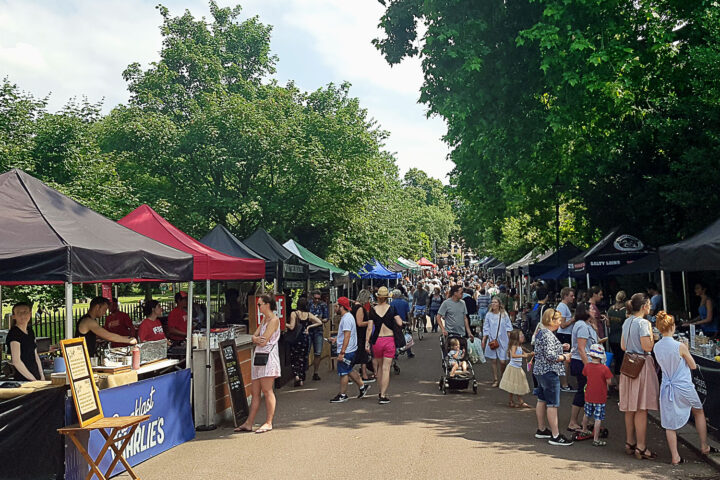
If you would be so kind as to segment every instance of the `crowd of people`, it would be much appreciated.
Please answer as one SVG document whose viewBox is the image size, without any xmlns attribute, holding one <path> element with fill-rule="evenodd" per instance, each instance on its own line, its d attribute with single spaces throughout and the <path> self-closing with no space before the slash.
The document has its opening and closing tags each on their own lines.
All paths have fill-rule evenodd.
<svg viewBox="0 0 720 480">
<path fill-rule="evenodd" d="M 673 338 L 676 319 L 662 310 L 656 286 L 628 297 L 624 291 L 614 293 L 613 303 L 608 304 L 602 288 L 595 286 L 579 292 L 569 287 L 561 288 L 553 302 L 545 284 L 533 284 L 531 305 L 521 306 L 516 290 L 507 284 L 484 279 L 473 271 L 459 271 L 421 279 L 417 284 L 399 283 L 392 292 L 384 286 L 359 291 L 355 301 L 343 296 L 337 300 L 335 313 L 339 319 L 337 336 L 327 340 L 335 347 L 340 390 L 331 403 L 348 402 L 348 385 L 355 384 L 358 398 L 365 398 L 372 384 L 377 382 L 379 404 L 390 404 L 389 394 L 391 365 L 405 341 L 402 334 L 413 328 L 426 328 L 449 338 L 446 353 L 451 376 L 467 373 L 469 357 L 467 351 L 479 337 L 482 353 L 491 366 L 492 386 L 508 392 L 510 408 L 534 408 L 537 420 L 536 439 L 546 439 L 551 445 L 568 446 L 577 441 L 590 440 L 595 447 L 606 447 L 608 432 L 604 426 L 609 394 L 617 396 L 617 404 L 625 419 L 625 452 L 639 459 L 656 459 L 656 451 L 647 444 L 647 411 L 659 410 L 673 464 L 684 463 L 677 450 L 677 432 L 693 415 L 704 455 L 715 450 L 707 443 L 707 428 L 702 406 L 691 379 L 690 370 L 697 368 L 687 347 Z M 296 386 L 303 386 L 311 346 L 318 361 L 323 344 L 322 325 L 330 317 L 326 306 L 315 291 L 310 302 L 301 298 L 288 323 L 289 331 L 299 331 L 291 354 Z M 278 327 L 262 325 L 253 339 L 261 349 L 271 345 Z M 696 322 L 711 331 L 714 322 L 703 322 L 713 310 L 712 299 L 705 297 Z M 566 432 L 561 432 L 561 399 L 564 392 L 570 393 Z M 643 366 L 629 375 L 622 362 L 627 355 Z M 251 417 L 239 430 L 250 429 L 260 400 L 253 397 Z M 271 414 L 259 431 L 272 429 Z M 531 391 L 537 400 L 533 407 L 525 399 Z M 425 321 L 415 324 L 411 321 L 419 314 Z M 706 293 L 701 285 L 696 290 L 701 298 Z M 254 390 L 273 395 L 260 385 Z M 312 379 L 319 380 L 316 362 Z M 606 362 L 608 352 L 613 352 L 613 362 Z M 525 374 L 525 362 L 531 375 Z M 280 375 L 272 368 L 269 374 Z"/>
</svg>

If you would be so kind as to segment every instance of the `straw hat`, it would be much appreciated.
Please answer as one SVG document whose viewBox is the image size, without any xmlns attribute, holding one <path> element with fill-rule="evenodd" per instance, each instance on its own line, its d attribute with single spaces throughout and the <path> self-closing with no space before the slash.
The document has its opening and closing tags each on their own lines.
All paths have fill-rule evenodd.
<svg viewBox="0 0 720 480">
<path fill-rule="evenodd" d="M 390 294 L 387 288 L 388 287 L 382 286 L 378 289 L 377 295 L 376 293 L 377 298 L 389 298 L 390 296 Z"/>
</svg>

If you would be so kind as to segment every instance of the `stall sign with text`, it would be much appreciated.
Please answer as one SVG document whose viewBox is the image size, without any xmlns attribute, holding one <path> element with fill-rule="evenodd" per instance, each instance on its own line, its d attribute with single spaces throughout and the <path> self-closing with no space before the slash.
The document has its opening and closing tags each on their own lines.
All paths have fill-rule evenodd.
<svg viewBox="0 0 720 480">
<path fill-rule="evenodd" d="M 237 356 L 236 345 L 234 340 L 227 340 L 220 343 L 220 350 L 222 355 L 223 365 L 229 389 L 235 427 L 239 426 L 245 422 L 249 414 L 249 408 L 245 388 L 245 383 L 242 374 Z"/>
<path fill-rule="evenodd" d="M 276 307 L 275 314 L 280 320 L 280 329 L 282 332 L 285 328 L 286 314 L 285 295 L 278 295 L 275 297 L 276 303 Z M 256 295 L 255 299 L 256 317 L 257 321 L 256 328 L 258 328 L 262 322 L 264 317 L 260 311 L 260 308 L 258 304 L 260 297 Z"/>
</svg>

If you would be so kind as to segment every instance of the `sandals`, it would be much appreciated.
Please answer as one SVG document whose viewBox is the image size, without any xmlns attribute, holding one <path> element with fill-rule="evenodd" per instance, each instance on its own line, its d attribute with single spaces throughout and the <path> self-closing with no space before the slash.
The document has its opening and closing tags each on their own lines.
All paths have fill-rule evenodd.
<svg viewBox="0 0 720 480">
<path fill-rule="evenodd" d="M 636 445 L 634 444 L 630 444 L 626 442 L 625 445 L 625 454 L 628 455 L 634 455 L 636 449 Z"/>
<path fill-rule="evenodd" d="M 594 440 L 592 444 L 595 447 L 605 447 L 607 444 L 608 443 L 604 440 Z"/>
<path fill-rule="evenodd" d="M 497 380 L 493 382 L 491 386 L 491 387 L 496 388 L 494 387 L 498 387 L 499 383 Z"/>
<path fill-rule="evenodd" d="M 720 453 L 720 450 L 712 446 L 709 446 L 709 448 L 707 452 L 703 451 L 701 451 L 702 455 L 704 455 L 706 456 L 710 454 Z"/>
<path fill-rule="evenodd" d="M 248 428 L 241 425 L 241 426 L 238 427 L 234 429 L 234 432 L 252 432 L 252 428 Z"/>
<path fill-rule="evenodd" d="M 635 457 L 639 460 L 650 459 L 648 460 L 657 458 L 657 454 L 654 452 L 649 451 L 648 447 L 641 451 L 640 449 L 636 448 L 634 453 Z"/>
<path fill-rule="evenodd" d="M 681 459 L 677 462 L 671 462 L 671 465 L 675 466 L 683 464 L 688 463 L 688 461 L 682 457 L 679 458 Z"/>
<path fill-rule="evenodd" d="M 270 427 L 263 426 L 255 431 L 255 434 L 260 434 L 272 431 L 273 429 L 274 428 Z"/>
<path fill-rule="evenodd" d="M 515 408 L 517 407 L 515 403 L 511 402 L 509 402 L 508 405 L 509 408 Z"/>
<path fill-rule="evenodd" d="M 593 432 L 587 431 L 579 431 L 573 435 L 573 438 L 577 441 L 581 441 L 588 440 L 592 438 L 593 438 Z"/>
<path fill-rule="evenodd" d="M 523 403 L 517 405 L 516 408 L 533 408 L 533 407 L 525 402 L 521 402 Z"/>
</svg>

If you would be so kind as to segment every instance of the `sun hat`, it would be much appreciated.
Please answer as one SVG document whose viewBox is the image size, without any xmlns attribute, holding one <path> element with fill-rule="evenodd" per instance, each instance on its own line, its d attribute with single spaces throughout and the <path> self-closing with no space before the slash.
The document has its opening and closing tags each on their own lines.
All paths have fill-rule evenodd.
<svg viewBox="0 0 720 480">
<path fill-rule="evenodd" d="M 390 294 L 387 287 L 383 286 L 381 286 L 378 290 L 377 294 L 375 295 L 379 298 L 389 298 L 390 296 Z"/>
<path fill-rule="evenodd" d="M 602 359 L 605 357 L 605 350 L 603 346 L 599 344 L 593 344 L 590 349 L 589 356 L 597 358 Z"/>
</svg>

